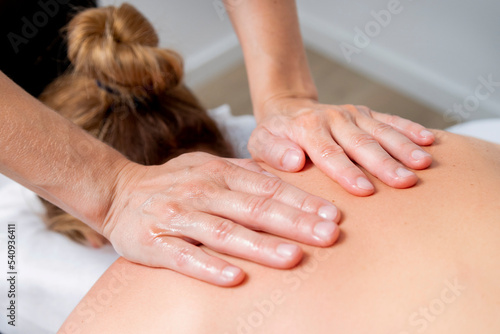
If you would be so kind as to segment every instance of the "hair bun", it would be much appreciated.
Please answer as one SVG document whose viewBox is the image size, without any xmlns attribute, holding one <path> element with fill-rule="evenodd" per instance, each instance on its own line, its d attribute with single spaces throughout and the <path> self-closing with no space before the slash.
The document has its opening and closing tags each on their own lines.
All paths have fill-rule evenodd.
<svg viewBox="0 0 500 334">
<path fill-rule="evenodd" d="M 153 27 L 147 19 L 131 5 L 125 3 L 119 7 L 106 7 L 87 10 L 75 16 L 68 25 L 68 55 L 76 72 L 92 77 L 106 84 L 115 85 L 133 90 L 135 95 L 141 91 L 148 92 L 156 92 L 175 87 L 181 82 L 183 73 L 181 57 L 172 50 L 158 48 L 158 37 Z"/>
</svg>

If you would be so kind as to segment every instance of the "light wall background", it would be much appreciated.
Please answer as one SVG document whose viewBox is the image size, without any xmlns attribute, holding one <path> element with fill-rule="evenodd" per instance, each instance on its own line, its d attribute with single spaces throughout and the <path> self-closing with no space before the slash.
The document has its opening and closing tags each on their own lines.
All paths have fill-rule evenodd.
<svg viewBox="0 0 500 334">
<path fill-rule="evenodd" d="M 307 46 L 344 65 L 415 98 L 449 117 L 465 120 L 495 116 L 500 118 L 500 1 L 492 0 L 368 0 L 362 1 L 340 0 L 297 0 L 303 36 Z M 188 83 L 195 86 L 203 84 L 242 61 L 242 55 L 235 35 L 220 0 L 128 0 L 151 20 L 159 32 L 162 46 L 175 48 L 184 56 Z M 388 10 L 399 2 L 397 14 L 392 13 L 390 19 L 385 18 L 383 25 L 377 22 L 373 14 Z M 342 44 L 356 47 L 359 51 L 347 59 L 340 48 Z M 357 28 L 369 36 L 370 42 L 363 41 L 355 40 Z M 123 1 L 100 0 L 102 5 L 118 4 Z M 491 80 L 495 83 L 487 87 L 481 82 Z M 233 0 L 235 7 L 239 2 L 253 0 Z M 463 114 L 457 113 L 457 106 L 463 110 Z M 477 94 L 476 87 L 483 86 Z"/>
</svg>

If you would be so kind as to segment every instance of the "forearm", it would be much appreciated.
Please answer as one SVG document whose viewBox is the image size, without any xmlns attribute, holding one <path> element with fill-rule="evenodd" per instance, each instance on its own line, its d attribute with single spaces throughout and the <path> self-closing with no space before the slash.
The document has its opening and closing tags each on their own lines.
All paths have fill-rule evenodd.
<svg viewBox="0 0 500 334">
<path fill-rule="evenodd" d="M 252 98 L 257 119 L 262 116 L 258 114 L 261 107 L 267 100 L 280 96 L 295 97 L 317 98 L 317 92 L 310 73 L 299 28 L 295 2 L 291 0 L 250 0 L 238 1 L 236 5 L 230 0 L 226 0 L 226 6 L 236 32 L 239 38 L 243 51 L 249 79 Z"/>
<path fill-rule="evenodd" d="M 111 202 L 116 176 L 128 162 L 122 155 L 85 132 L 29 95 L 0 72 L 0 172 L 20 183 L 61 208 L 90 225 L 98 231 Z"/>
</svg>

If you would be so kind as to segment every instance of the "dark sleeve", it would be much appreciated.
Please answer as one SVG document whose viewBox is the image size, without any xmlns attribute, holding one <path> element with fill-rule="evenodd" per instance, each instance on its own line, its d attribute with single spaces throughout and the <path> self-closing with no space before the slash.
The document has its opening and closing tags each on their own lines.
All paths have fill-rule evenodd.
<svg viewBox="0 0 500 334">
<path fill-rule="evenodd" d="M 37 97 L 49 83 L 66 70 L 69 64 L 67 57 L 67 49 L 62 29 L 78 11 L 96 6 L 96 0 L 77 0 L 73 1 L 65 0 L 0 0 L 0 70 L 33 96 Z"/>
</svg>

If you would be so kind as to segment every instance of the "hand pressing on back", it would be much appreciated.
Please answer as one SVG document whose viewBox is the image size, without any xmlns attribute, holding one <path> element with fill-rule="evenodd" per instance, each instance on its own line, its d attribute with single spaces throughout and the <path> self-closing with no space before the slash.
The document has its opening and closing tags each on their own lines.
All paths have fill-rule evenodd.
<svg viewBox="0 0 500 334">
<path fill-rule="evenodd" d="M 208 254 L 196 245 L 200 243 L 215 251 L 246 259 L 276 268 L 290 268 L 297 264 L 303 255 L 299 246 L 257 231 L 262 231 L 304 243 L 323 247 L 333 245 L 339 234 L 337 223 L 341 217 L 335 206 L 326 200 L 309 194 L 286 183 L 266 172 L 256 163 L 250 160 L 224 159 L 204 153 L 186 153 L 160 166 L 141 166 L 131 162 L 123 168 L 117 180 L 112 203 L 99 232 L 108 238 L 120 255 L 131 261 L 151 266 L 168 268 L 216 285 L 231 286 L 240 283 L 245 276 L 242 270 L 219 258 Z"/>
</svg>

